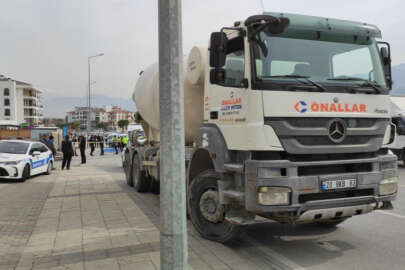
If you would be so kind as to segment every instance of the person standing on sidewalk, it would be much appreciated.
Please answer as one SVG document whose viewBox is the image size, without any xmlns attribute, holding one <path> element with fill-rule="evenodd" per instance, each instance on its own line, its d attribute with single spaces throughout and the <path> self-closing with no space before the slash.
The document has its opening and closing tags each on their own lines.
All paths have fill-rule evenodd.
<svg viewBox="0 0 405 270">
<path fill-rule="evenodd" d="M 114 135 L 113 140 L 112 138 L 114 148 L 116 152 L 116 155 L 118 155 L 118 143 L 119 145 L 118 139 L 116 135 Z"/>
<path fill-rule="evenodd" d="M 67 171 L 68 170 L 70 170 L 70 165 L 72 157 L 74 153 L 72 142 L 70 140 L 68 135 L 67 135 L 62 143 L 63 160 L 62 163 L 62 170 L 64 170 L 66 164 Z"/>
<path fill-rule="evenodd" d="M 123 148 L 125 148 L 127 145 L 129 140 L 128 136 L 124 136 L 122 139 Z"/>
<path fill-rule="evenodd" d="M 91 151 L 90 152 L 90 156 L 93 156 L 93 153 L 95 149 L 95 142 L 96 144 L 95 136 L 91 136 L 89 142 L 90 147 Z"/>
<path fill-rule="evenodd" d="M 86 156 L 85 152 L 86 148 L 86 138 L 84 136 L 80 136 L 80 141 L 79 145 L 81 157 L 81 164 L 85 164 L 86 162 Z"/>
<path fill-rule="evenodd" d="M 104 137 L 100 135 L 99 134 L 98 138 L 100 149 L 100 155 L 104 155 Z"/>
</svg>

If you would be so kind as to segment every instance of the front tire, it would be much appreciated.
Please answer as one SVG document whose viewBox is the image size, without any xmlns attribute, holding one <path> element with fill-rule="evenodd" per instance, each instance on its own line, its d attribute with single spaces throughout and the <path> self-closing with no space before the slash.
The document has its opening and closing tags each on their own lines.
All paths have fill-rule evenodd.
<svg viewBox="0 0 405 270">
<path fill-rule="evenodd" d="M 239 234 L 239 226 L 234 225 L 225 219 L 225 214 L 226 210 L 224 206 L 219 203 L 218 185 L 217 182 L 220 178 L 218 174 L 213 170 L 206 170 L 195 177 L 192 181 L 189 188 L 188 205 L 189 216 L 195 228 L 200 234 L 204 238 L 222 243 L 227 243 L 231 242 L 237 238 Z"/>
<path fill-rule="evenodd" d="M 132 163 L 132 173 L 133 185 L 136 191 L 140 192 L 140 193 L 149 191 L 151 183 L 150 179 L 147 177 L 144 171 L 142 171 L 141 162 L 141 161 L 138 154 L 135 154 Z"/>
<path fill-rule="evenodd" d="M 22 177 L 18 180 L 21 182 L 25 182 L 30 176 L 30 168 L 28 164 L 26 165 L 25 166 L 23 170 L 22 175 Z"/>
</svg>

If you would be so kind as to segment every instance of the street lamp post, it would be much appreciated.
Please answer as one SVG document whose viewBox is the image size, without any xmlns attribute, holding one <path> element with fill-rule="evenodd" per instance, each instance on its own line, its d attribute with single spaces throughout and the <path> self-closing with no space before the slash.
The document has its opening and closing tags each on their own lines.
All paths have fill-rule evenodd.
<svg viewBox="0 0 405 270">
<path fill-rule="evenodd" d="M 88 57 L 88 104 L 87 123 L 87 133 L 88 135 L 91 131 L 91 118 L 90 120 L 91 114 L 91 74 L 90 61 L 92 58 L 99 57 L 104 55 L 104 53 L 101 53 L 96 55 Z"/>
</svg>

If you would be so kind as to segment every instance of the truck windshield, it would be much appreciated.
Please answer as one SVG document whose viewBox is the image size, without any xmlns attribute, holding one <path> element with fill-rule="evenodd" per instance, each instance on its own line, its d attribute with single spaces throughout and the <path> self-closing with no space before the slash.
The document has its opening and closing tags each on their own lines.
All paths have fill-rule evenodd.
<svg viewBox="0 0 405 270">
<path fill-rule="evenodd" d="M 273 36 L 261 31 L 260 36 L 262 42 L 261 46 L 253 43 L 255 47 L 253 53 L 256 60 L 254 68 L 256 81 L 260 83 L 262 88 L 272 90 L 280 90 L 280 86 L 288 84 L 312 84 L 313 89 L 313 82 L 317 83 L 320 90 L 319 84 L 326 90 L 341 91 L 345 89 L 368 89 L 377 93 L 387 93 L 386 84 L 378 49 L 375 43 L 370 41 L 370 44 L 361 44 L 290 38 Z M 266 51 L 263 46 L 267 47 Z"/>
</svg>

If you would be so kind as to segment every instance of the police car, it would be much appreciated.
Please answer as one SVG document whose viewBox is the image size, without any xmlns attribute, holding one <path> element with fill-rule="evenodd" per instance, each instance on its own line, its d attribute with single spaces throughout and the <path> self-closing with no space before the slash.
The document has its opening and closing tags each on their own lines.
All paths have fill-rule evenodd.
<svg viewBox="0 0 405 270">
<path fill-rule="evenodd" d="M 20 140 L 0 140 L 0 179 L 15 179 L 23 182 L 31 176 L 44 173 L 49 174 L 51 173 L 54 162 L 54 158 L 52 153 L 46 145 L 40 142 L 36 142 Z"/>
</svg>

